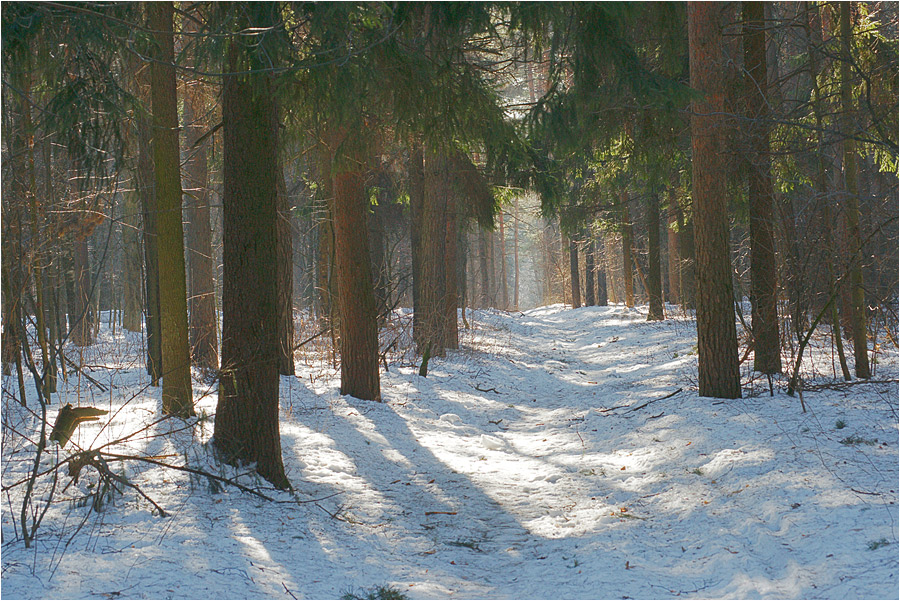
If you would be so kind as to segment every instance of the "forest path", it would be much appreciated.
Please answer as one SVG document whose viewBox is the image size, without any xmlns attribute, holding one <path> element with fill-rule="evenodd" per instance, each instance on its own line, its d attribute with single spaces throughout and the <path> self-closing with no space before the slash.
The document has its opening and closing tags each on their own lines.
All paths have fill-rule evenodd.
<svg viewBox="0 0 900 601">
<path fill-rule="evenodd" d="M 387 584 L 411 598 L 711 598 L 880 598 L 897 593 L 897 383 L 860 385 L 806 393 L 807 414 L 794 397 L 745 389 L 745 399 L 725 401 L 697 397 L 694 322 L 683 318 L 647 323 L 644 313 L 619 306 L 570 309 L 553 305 L 520 313 L 473 312 L 459 351 L 432 360 L 427 378 L 419 377 L 417 366 L 392 364 L 382 376 L 383 404 L 339 395 L 339 378 L 320 363 L 297 364 L 298 376 L 281 379 L 281 443 L 294 493 L 270 491 L 277 504 L 139 463 L 121 464 L 128 478 L 171 513 L 164 519 L 152 514 L 146 502 L 127 492 L 100 514 L 59 501 L 50 508 L 35 553 L 13 544 L 3 547 L 3 593 L 21 598 L 333 598 Z M 108 344 L 92 350 L 98 357 L 122 357 L 105 396 L 114 421 L 108 426 L 83 424 L 74 441 L 85 446 L 143 428 L 159 411 L 159 389 L 147 388 L 138 341 L 110 335 Z M 192 429 L 173 423 L 136 440 L 129 451 L 176 458 L 254 486 L 264 485 L 249 471 L 220 464 L 207 445 L 214 416 Z M 197 384 L 198 412 L 213 416 L 216 399 L 208 385 Z M 896 373 L 897 353 L 885 351 L 879 368 Z M 4 510 L 4 540 L 15 538 L 9 512 Z M 4 483 L 25 463 L 6 461 Z M 79 494 L 89 494 L 87 475 L 78 486 Z M 82 518 L 87 525 L 69 541 Z"/>
</svg>

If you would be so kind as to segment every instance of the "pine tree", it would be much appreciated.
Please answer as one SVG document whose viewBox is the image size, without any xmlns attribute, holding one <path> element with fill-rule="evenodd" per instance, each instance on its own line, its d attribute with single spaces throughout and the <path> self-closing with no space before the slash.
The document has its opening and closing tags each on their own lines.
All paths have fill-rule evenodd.
<svg viewBox="0 0 900 601">
<path fill-rule="evenodd" d="M 272 75 L 259 69 L 264 64 L 257 53 L 271 56 L 270 30 L 276 21 L 272 5 L 259 3 L 244 11 L 235 24 L 235 29 L 260 31 L 249 40 L 243 35 L 234 35 L 229 41 L 227 67 L 222 96 L 224 190 L 222 199 L 224 220 L 223 255 L 222 350 L 218 401 L 214 433 L 215 444 L 228 462 L 254 462 L 258 473 L 278 488 L 290 487 L 282 461 L 279 425 L 279 395 L 276 278 L 277 165 L 276 112 Z"/>
<path fill-rule="evenodd" d="M 157 231 L 163 391 L 163 412 L 183 417 L 194 415 L 192 393 L 187 321 L 187 311 L 182 216 L 182 196 L 174 58 L 173 17 L 174 7 L 172 2 L 152 2 L 147 5 L 149 27 L 154 33 L 155 46 L 154 61 L 151 66 L 151 100 L 153 119 L 153 146 L 157 209 L 156 217 Z"/>
<path fill-rule="evenodd" d="M 722 4 L 718 2 L 689 2 L 688 7 L 688 23 L 691 87 L 703 94 L 703 99 L 693 101 L 691 121 L 693 198 L 697 254 L 697 317 L 700 395 L 721 398 L 740 398 L 741 394 L 734 315 L 722 138 L 723 129 L 724 96 L 722 42 L 720 19 Z"/>
<path fill-rule="evenodd" d="M 750 217 L 752 330 L 754 341 L 754 370 L 768 374 L 779 373 L 781 369 L 780 344 L 776 303 L 777 299 L 776 264 L 775 244 L 772 229 L 774 220 L 773 191 L 770 169 L 766 50 L 764 2 L 742 2 L 744 25 L 744 62 L 746 74 L 748 131 L 749 129 L 749 180 L 748 193 Z"/>
</svg>

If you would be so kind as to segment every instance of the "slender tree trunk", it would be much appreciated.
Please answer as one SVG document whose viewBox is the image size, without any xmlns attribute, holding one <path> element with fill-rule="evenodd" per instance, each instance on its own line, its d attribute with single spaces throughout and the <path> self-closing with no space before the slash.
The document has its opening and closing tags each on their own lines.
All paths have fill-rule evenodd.
<svg viewBox="0 0 900 601">
<path fill-rule="evenodd" d="M 509 310 L 509 304 L 508 277 L 506 263 L 506 248 L 505 225 L 504 213 L 501 209 L 498 213 L 499 253 L 499 267 L 500 291 L 500 302 L 502 310 Z"/>
<path fill-rule="evenodd" d="M 187 321 L 187 311 L 182 216 L 182 200 L 176 88 L 175 82 L 173 25 L 174 7 L 172 2 L 148 2 L 148 25 L 154 32 L 156 62 L 151 63 L 151 100 L 153 119 L 153 137 L 154 171 L 156 180 L 159 292 L 163 374 L 162 400 L 164 413 L 185 417 L 194 415 L 192 393 Z"/>
<path fill-rule="evenodd" d="M 625 305 L 628 307 L 634 307 L 635 303 L 633 272 L 633 230 L 628 203 L 628 191 L 624 189 L 621 191 L 622 223 L 623 279 L 624 283 Z"/>
<path fill-rule="evenodd" d="M 664 320 L 661 272 L 660 249 L 660 218 L 659 197 L 656 190 L 652 190 L 647 194 L 646 205 L 646 223 L 648 234 L 648 269 L 646 285 L 649 303 L 648 320 Z"/>
<path fill-rule="evenodd" d="M 317 314 L 320 322 L 328 322 L 334 327 L 332 318 L 336 301 L 335 295 L 334 258 L 333 200 L 334 202 L 333 179 L 331 169 L 332 151 L 323 144 L 319 144 L 317 155 L 318 185 L 316 202 L 319 206 L 317 228 L 317 237 L 316 302 Z"/>
<path fill-rule="evenodd" d="M 850 309 L 855 365 L 855 373 L 858 378 L 866 379 L 870 377 L 867 346 L 867 324 L 865 294 L 863 284 L 862 261 L 863 253 L 860 223 L 859 197 L 857 179 L 856 145 L 853 137 L 853 106 L 851 72 L 852 56 L 852 44 L 851 3 L 847 2 L 839 4 L 841 42 L 840 89 L 841 99 L 840 128 L 845 137 L 843 141 L 843 166 L 846 197 L 844 214 L 846 222 L 848 245 L 851 256 L 851 264 L 849 274 L 850 298 Z"/>
<path fill-rule="evenodd" d="M 590 227 L 585 229 L 585 237 L 586 241 L 584 246 L 585 266 L 585 306 L 593 306 L 597 305 L 597 301 L 595 293 L 595 264 L 594 257 L 595 257 L 593 236 L 590 231 Z"/>
<path fill-rule="evenodd" d="M 680 207 L 677 214 L 681 220 L 679 226 L 678 247 L 680 262 L 680 290 L 682 307 L 686 310 L 692 310 L 696 308 L 696 267 L 694 225 L 693 216 L 689 219 L 685 218 L 683 211 Z"/>
<path fill-rule="evenodd" d="M 488 260 L 489 240 L 488 232 L 479 228 L 478 232 L 479 250 L 479 260 L 481 280 L 481 284 L 480 289 L 481 293 L 479 306 L 483 308 L 489 307 L 491 295 L 490 288 L 490 277 Z"/>
<path fill-rule="evenodd" d="M 449 170 L 444 181 L 447 197 L 444 261 L 446 281 L 445 285 L 444 314 L 442 338 L 446 349 L 455 350 L 459 348 L 458 317 L 459 295 L 458 262 L 459 256 L 458 242 L 459 234 L 459 218 L 458 199 L 452 189 Z"/>
<path fill-rule="evenodd" d="M 276 110 L 271 76 L 264 73 L 246 73 L 252 65 L 251 59 L 233 41 L 228 51 L 228 71 L 241 75 L 225 75 L 222 100 L 224 188 L 222 201 L 224 222 L 223 261 L 222 343 L 219 394 L 214 431 L 215 444 L 228 462 L 255 462 L 258 474 L 279 488 L 289 488 L 282 461 L 279 425 L 279 396 L 277 317 L 277 275 L 273 266 L 277 264 L 277 165 Z M 247 25 L 265 27 L 273 21 L 261 3 Z"/>
<path fill-rule="evenodd" d="M 277 336 L 279 341 L 278 348 L 278 370 L 281 375 L 293 376 L 295 371 L 293 347 L 294 343 L 293 298 L 293 258 L 291 220 L 291 214 L 285 180 L 282 150 L 279 155 L 276 173 L 276 250 Z M 276 141 L 278 138 L 277 131 L 280 125 L 276 119 Z"/>
<path fill-rule="evenodd" d="M 188 271 L 190 275 L 189 310 L 189 339 L 192 360 L 197 367 L 209 370 L 218 369 L 218 353 L 217 322 L 213 274 L 214 266 L 210 220 L 208 168 L 207 163 L 207 141 L 199 141 L 205 130 L 201 116 L 205 110 L 198 81 L 193 83 L 195 88 L 185 95 L 184 107 L 185 137 L 187 159 L 185 165 L 186 190 L 184 190 Z"/>
<path fill-rule="evenodd" d="M 77 234 L 73 244 L 73 259 L 75 290 L 74 314 L 70 313 L 69 320 L 72 325 L 70 339 L 74 345 L 83 347 L 92 345 L 93 319 L 90 301 L 90 296 L 92 287 L 87 238 Z"/>
<path fill-rule="evenodd" d="M 693 101 L 691 121 L 694 215 L 696 222 L 697 266 L 697 318 L 699 361 L 699 392 L 701 396 L 721 398 L 740 398 L 741 394 L 732 286 L 722 135 L 724 130 L 724 95 L 722 37 L 719 19 L 722 7 L 720 2 L 689 2 L 688 7 L 688 23 L 691 87 L 703 94 L 705 98 Z"/>
<path fill-rule="evenodd" d="M 447 342 L 444 338 L 447 300 L 446 247 L 449 197 L 448 172 L 449 168 L 445 157 L 438 151 L 428 147 L 425 154 L 425 200 L 422 213 L 422 285 L 420 289 L 423 313 L 421 322 L 423 335 L 419 338 L 420 354 L 428 347 L 432 356 L 443 356 Z"/>
<path fill-rule="evenodd" d="M 597 278 L 597 304 L 600 306 L 608 306 L 609 302 L 608 297 L 608 288 L 607 276 L 608 270 L 606 257 L 604 237 L 601 235 L 599 244 L 594 244 L 595 256 L 595 260 L 598 265 Z"/>
<path fill-rule="evenodd" d="M 364 175 L 360 170 L 365 163 L 365 156 L 360 154 L 355 156 L 337 156 L 333 167 L 334 187 L 334 200 L 333 209 L 338 297 L 341 326 L 340 344 L 341 354 L 341 394 L 365 400 L 381 401 L 380 378 L 378 367 L 378 342 L 377 321 L 366 219 L 368 202 Z M 328 137 L 336 149 L 346 134 L 340 132 Z"/>
<path fill-rule="evenodd" d="M 773 192 L 770 168 L 767 88 L 768 82 L 767 72 L 764 3 L 743 1 L 744 59 L 748 92 L 747 107 L 749 138 L 749 184 L 748 188 L 750 219 L 752 328 L 754 343 L 754 371 L 772 374 L 781 372 L 780 340 L 778 328 L 777 305 L 776 257 L 772 225 L 774 221 Z"/>
<path fill-rule="evenodd" d="M 580 278 L 578 256 L 578 247 L 577 242 L 573 239 L 569 237 L 570 280 L 571 284 L 572 304 L 573 308 L 578 308 L 582 306 L 581 303 Z"/>
<path fill-rule="evenodd" d="M 415 139 L 410 143 L 408 171 L 410 186 L 410 227 L 411 257 L 413 281 L 412 291 L 413 301 L 413 337 L 417 347 L 424 350 L 423 341 L 423 320 L 424 308 L 422 304 L 423 260 L 424 251 L 422 237 L 425 193 L 424 150 L 421 140 Z"/>
<path fill-rule="evenodd" d="M 514 292 L 513 309 L 519 310 L 520 277 L 519 254 L 519 200 L 517 196 L 514 200 L 514 227 L 513 231 L 514 263 Z"/>
<path fill-rule="evenodd" d="M 823 215 L 828 283 L 828 289 L 833 290 L 838 286 L 835 275 L 835 264 L 834 260 L 837 250 L 834 240 L 834 223 L 828 191 L 823 133 L 822 101 L 818 78 L 820 71 L 818 56 L 816 48 L 822 45 L 821 27 L 818 18 L 818 9 L 805 1 L 805 9 L 807 16 L 808 53 L 813 96 L 812 108 L 815 115 L 817 136 L 816 184 L 823 207 Z M 843 378 L 848 381 L 852 379 L 846 358 L 837 303 L 832 301 L 830 309 L 832 334 L 837 350 Z"/>
<path fill-rule="evenodd" d="M 669 281 L 669 302 L 673 304 L 679 304 L 681 300 L 680 286 L 681 282 L 681 263 L 679 249 L 679 239 L 680 232 L 675 229 L 679 227 L 678 213 L 680 209 L 677 204 L 677 199 L 674 198 L 674 190 L 670 188 L 669 193 L 669 203 L 667 211 L 667 230 L 668 242 L 667 246 Z"/>
<path fill-rule="evenodd" d="M 123 294 L 123 328 L 132 332 L 140 332 L 142 324 L 141 311 L 141 263 L 139 191 L 137 187 L 137 177 L 133 176 L 134 190 L 125 191 L 122 224 L 123 262 L 122 266 Z"/>
</svg>

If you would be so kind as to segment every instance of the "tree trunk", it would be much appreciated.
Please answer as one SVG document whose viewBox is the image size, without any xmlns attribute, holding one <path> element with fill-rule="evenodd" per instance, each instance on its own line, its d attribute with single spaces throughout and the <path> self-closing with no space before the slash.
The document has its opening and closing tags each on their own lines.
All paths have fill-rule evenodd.
<svg viewBox="0 0 900 601">
<path fill-rule="evenodd" d="M 185 163 L 185 176 L 187 187 L 185 191 L 185 212 L 188 271 L 190 275 L 189 308 L 189 339 L 192 360 L 197 367 L 209 370 L 218 369 L 218 354 L 217 321 L 213 273 L 214 267 L 210 219 L 208 170 L 207 163 L 207 141 L 198 142 L 204 133 L 204 121 L 200 118 L 206 109 L 203 102 L 198 82 L 194 82 L 194 89 L 186 94 L 184 104 L 185 140 L 187 159 Z"/>
<path fill-rule="evenodd" d="M 595 289 L 594 240 L 589 227 L 585 231 L 585 238 L 586 240 L 584 248 L 585 264 L 585 306 L 593 306 L 597 305 L 597 301 L 595 293 Z"/>
<path fill-rule="evenodd" d="M 776 258 L 772 228 L 774 220 L 772 180 L 770 170 L 766 49 L 764 3 L 743 1 L 744 59 L 748 91 L 747 110 L 749 141 L 749 183 L 748 190 L 750 218 L 752 331 L 754 340 L 754 370 L 763 373 L 772 374 L 781 372 L 780 342 L 778 328 L 777 305 Z"/>
<path fill-rule="evenodd" d="M 599 268 L 597 272 L 597 304 L 600 306 L 608 306 L 609 302 L 608 297 L 608 284 L 607 275 L 608 271 L 605 248 L 604 236 L 601 234 L 600 242 L 594 246 L 595 252 L 595 259 Z"/>
<path fill-rule="evenodd" d="M 459 251 L 458 247 L 459 229 L 459 220 L 458 199 L 452 189 L 449 170 L 447 171 L 443 183 L 444 188 L 447 195 L 445 239 L 443 256 L 445 263 L 444 271 L 446 279 L 442 327 L 443 331 L 441 336 L 445 348 L 455 350 L 459 348 L 458 317 L 459 296 L 458 263 Z"/>
<path fill-rule="evenodd" d="M 678 216 L 683 220 L 679 225 L 678 247 L 680 262 L 680 288 L 682 307 L 686 310 L 692 310 L 696 308 L 696 259 L 693 215 L 689 220 L 685 217 L 683 211 L 679 207 Z"/>
<path fill-rule="evenodd" d="M 817 136 L 816 187 L 823 206 L 823 216 L 828 284 L 829 291 L 834 291 L 838 285 L 835 275 L 835 260 L 837 249 L 834 240 L 834 223 L 826 176 L 825 145 L 823 138 L 823 125 L 821 92 L 818 83 L 820 68 L 816 49 L 822 45 L 821 25 L 818 18 L 818 8 L 806 2 L 805 9 L 807 16 L 807 38 L 809 45 L 807 49 L 813 93 L 812 109 L 815 115 Z M 846 358 L 841 331 L 841 325 L 838 310 L 838 303 L 832 301 L 830 310 L 832 334 L 837 350 L 843 378 L 847 381 L 852 380 Z"/>
<path fill-rule="evenodd" d="M 847 2 L 839 4 L 840 16 L 841 52 L 840 78 L 841 110 L 839 118 L 841 132 L 845 137 L 843 141 L 843 166 L 846 197 L 844 214 L 846 222 L 848 246 L 851 256 L 849 276 L 850 298 L 850 309 L 855 365 L 855 375 L 859 378 L 866 379 L 870 377 L 867 346 L 867 324 L 865 294 L 863 285 L 862 262 L 863 253 L 860 220 L 859 200 L 857 179 L 856 144 L 852 137 L 854 133 L 852 112 L 853 108 L 851 69 L 853 59 L 851 50 L 852 44 L 851 3 Z"/>
<path fill-rule="evenodd" d="M 425 154 L 425 196 L 422 214 L 422 284 L 420 288 L 422 311 L 422 335 L 417 338 L 420 347 L 418 352 L 423 353 L 429 347 L 431 356 L 443 356 L 447 342 L 444 338 L 447 300 L 446 247 L 449 196 L 448 173 L 449 166 L 445 157 L 438 151 L 428 147 Z"/>
<path fill-rule="evenodd" d="M 669 295 L 668 299 L 671 304 L 679 304 L 681 301 L 681 263 L 679 249 L 679 239 L 680 232 L 675 229 L 679 227 L 678 211 L 681 211 L 674 194 L 674 190 L 670 188 L 669 193 L 669 203 L 667 211 L 667 246 L 669 281 Z"/>
<path fill-rule="evenodd" d="M 648 192 L 646 202 L 646 224 L 648 232 L 648 269 L 646 286 L 648 295 L 648 320 L 664 320 L 660 252 L 660 218 L 659 197 L 656 189 Z"/>
<path fill-rule="evenodd" d="M 513 239 L 514 253 L 514 291 L 513 308 L 518 311 L 519 309 L 520 270 L 519 261 L 519 200 L 517 195 L 514 200 L 514 222 Z"/>
<path fill-rule="evenodd" d="M 317 237 L 316 301 L 317 315 L 321 322 L 332 322 L 335 302 L 334 249 L 333 208 L 334 195 L 333 188 L 333 179 L 331 170 L 332 152 L 325 144 L 319 144 L 316 158 L 318 167 L 318 184 L 316 200 L 318 206 Z M 332 327 L 336 324 L 331 323 Z"/>
<path fill-rule="evenodd" d="M 498 213 L 499 253 L 499 268 L 500 292 L 500 309 L 509 310 L 509 302 L 508 279 L 506 264 L 506 246 L 505 231 L 504 214 L 502 208 Z"/>
<path fill-rule="evenodd" d="M 580 278 L 578 256 L 578 247 L 577 242 L 573 239 L 569 237 L 570 281 L 571 285 L 572 303 L 573 308 L 581 308 L 581 301 Z"/>
<path fill-rule="evenodd" d="M 75 302 L 71 309 L 75 310 L 69 315 L 70 329 L 70 339 L 74 345 L 83 347 L 92 345 L 93 319 L 91 310 L 90 297 L 92 287 L 87 238 L 77 234 L 73 243 L 73 264 L 75 288 Z"/>
<path fill-rule="evenodd" d="M 162 373 L 161 336 L 157 232 L 157 207 L 154 168 L 150 147 L 152 135 L 149 119 L 137 116 L 137 153 L 136 186 L 141 202 L 142 230 L 144 253 L 144 299 L 147 351 L 147 372 L 151 379 L 151 386 L 158 386 Z M 146 74 L 149 69 L 145 69 L 138 72 L 139 94 L 145 98 L 147 85 Z"/>
<path fill-rule="evenodd" d="M 295 371 L 293 347 L 294 343 L 293 299 L 293 261 L 291 215 L 284 173 L 284 166 L 281 151 L 276 169 L 276 287 L 277 301 L 276 299 L 278 350 L 278 370 L 281 375 L 293 376 Z M 278 130 L 280 123 L 276 120 L 275 138 L 278 139 Z"/>
<path fill-rule="evenodd" d="M 336 155 L 333 166 L 334 188 L 333 210 L 338 303 L 340 308 L 341 394 L 365 400 L 381 401 L 378 361 L 378 343 L 377 320 L 366 218 L 368 202 L 364 175 L 359 169 L 366 163 L 365 156 L 360 153 L 354 156 Z M 344 139 L 345 133 L 335 133 L 328 138 L 336 149 Z"/>
<path fill-rule="evenodd" d="M 423 251 L 422 232 L 424 225 L 422 221 L 425 198 L 424 149 L 421 140 L 415 139 L 410 143 L 408 172 L 410 191 L 410 224 L 411 262 L 413 281 L 412 291 L 413 303 L 413 338 L 418 348 L 424 349 L 422 343 L 423 323 L 422 318 L 424 311 L 422 303 L 422 279 Z"/>
<path fill-rule="evenodd" d="M 703 99 L 693 101 L 691 121 L 694 216 L 696 223 L 697 269 L 697 317 L 700 396 L 723 398 L 740 398 L 741 394 L 733 299 L 722 135 L 724 130 L 722 34 L 719 21 L 722 7 L 720 2 L 689 2 L 688 7 L 688 22 L 691 87 L 705 95 Z"/>
<path fill-rule="evenodd" d="M 280 489 L 289 487 L 282 461 L 279 425 L 279 396 L 277 317 L 277 276 L 274 267 L 277 261 L 277 140 L 275 134 L 276 110 L 270 75 L 262 73 L 225 75 L 222 101 L 224 190 L 222 199 L 224 228 L 223 253 L 222 343 L 219 394 L 214 431 L 215 444 L 228 462 L 256 462 L 257 473 Z M 253 64 L 233 41 L 228 51 L 228 71 L 245 73 Z M 263 13 L 247 25 L 266 27 L 272 20 Z"/>
<path fill-rule="evenodd" d="M 628 203 L 628 193 L 626 189 L 622 189 L 621 194 L 622 228 L 623 274 L 625 301 L 626 307 L 635 307 L 633 271 L 633 230 Z"/>
<path fill-rule="evenodd" d="M 478 232 L 479 252 L 479 269 L 481 277 L 480 298 L 479 306 L 485 308 L 490 306 L 491 293 L 490 288 L 490 278 L 488 257 L 489 249 L 489 234 L 486 230 L 479 228 Z"/>
<path fill-rule="evenodd" d="M 182 196 L 174 58 L 173 17 L 174 7 L 172 2 L 153 2 L 147 4 L 149 28 L 154 32 L 155 46 L 154 61 L 151 65 L 151 100 L 153 119 L 153 146 L 157 207 L 157 237 L 163 386 L 162 391 L 163 413 L 185 417 L 194 415 L 191 380 L 187 319 L 187 310 L 182 217 Z"/>
</svg>

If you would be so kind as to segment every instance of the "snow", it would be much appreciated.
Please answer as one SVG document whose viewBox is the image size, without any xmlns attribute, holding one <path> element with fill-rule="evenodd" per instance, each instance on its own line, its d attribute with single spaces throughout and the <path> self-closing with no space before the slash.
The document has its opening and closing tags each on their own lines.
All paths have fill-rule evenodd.
<svg viewBox="0 0 900 601">
<path fill-rule="evenodd" d="M 696 390 L 696 335 L 693 320 L 675 317 L 664 322 L 647 322 L 644 311 L 617 306 L 570 309 L 558 305 L 517 313 L 474 311 L 462 336 L 462 350 L 431 359 L 427 378 L 419 377 L 416 364 L 397 356 L 382 377 L 383 404 L 340 396 L 334 367 L 314 360 L 297 361 L 298 377 L 281 379 L 282 457 L 295 492 L 274 491 L 249 470 L 218 464 L 210 448 L 216 388 L 195 381 L 200 419 L 192 429 L 179 420 L 159 420 L 159 390 L 147 386 L 137 334 L 104 334 L 81 358 L 106 391 L 71 378 L 48 412 L 51 424 L 61 403 L 90 404 L 111 411 L 109 420 L 82 425 L 64 450 L 51 443 L 46 468 L 81 447 L 146 456 L 232 478 L 275 499 L 271 502 L 208 479 L 134 460 L 109 464 L 167 511 L 163 518 L 131 488 L 96 512 L 76 500 L 96 485 L 96 471 L 86 465 L 79 482 L 62 491 L 70 479 L 66 468 L 32 549 L 25 549 L 17 533 L 23 486 L 8 489 L 3 505 L 2 588 L 6 598 L 333 598 L 387 584 L 411 598 L 898 598 L 898 397 L 896 348 L 881 348 L 876 383 L 835 386 L 829 339 L 820 338 L 806 367 L 805 414 L 798 398 L 785 395 L 785 380 L 778 377 L 771 397 L 766 379 L 743 368 L 744 399 L 726 401 L 699 397 Z M 27 475 L 34 446 L 11 432 L 33 432 L 35 418 L 11 399 L 17 380 L 4 376 L 3 484 L 5 489 Z M 47 477 L 36 488 L 37 498 L 48 498 Z"/>
</svg>

